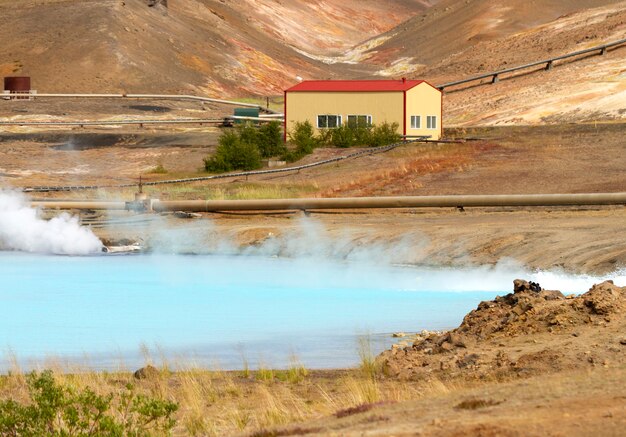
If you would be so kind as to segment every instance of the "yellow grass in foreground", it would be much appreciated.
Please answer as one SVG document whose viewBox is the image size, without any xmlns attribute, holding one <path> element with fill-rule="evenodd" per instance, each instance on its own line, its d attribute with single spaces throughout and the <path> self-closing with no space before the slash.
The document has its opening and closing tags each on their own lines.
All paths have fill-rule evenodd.
<svg viewBox="0 0 626 437">
<path fill-rule="evenodd" d="M 399 402 L 429 395 L 448 393 L 448 387 L 439 380 L 409 384 L 405 382 L 384 379 L 371 365 L 369 356 L 361 355 L 366 358 L 359 369 L 320 371 L 309 371 L 294 357 L 289 368 L 280 371 L 261 367 L 257 370 L 227 371 L 190 368 L 172 372 L 167 364 L 160 367 L 154 375 L 140 380 L 136 379 L 131 372 L 98 372 L 62 364 L 58 361 L 50 360 L 42 367 L 52 370 L 57 383 L 78 391 L 88 387 L 100 395 L 118 394 L 123 392 L 128 384 L 132 384 L 138 393 L 179 403 L 179 409 L 175 416 L 177 422 L 173 435 L 204 435 L 214 436 L 241 433 L 253 433 L 294 422 L 298 422 L 331 415 L 367 404 L 382 402 Z M 0 400 L 10 399 L 23 403 L 29 403 L 27 378 L 14 359 L 8 375 L 0 376 Z M 148 356 L 146 362 L 153 361 Z"/>
</svg>

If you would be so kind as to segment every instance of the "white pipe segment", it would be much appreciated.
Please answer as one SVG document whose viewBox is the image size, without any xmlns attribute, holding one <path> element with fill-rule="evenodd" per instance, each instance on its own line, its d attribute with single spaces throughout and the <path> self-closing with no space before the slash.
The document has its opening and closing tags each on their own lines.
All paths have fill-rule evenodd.
<svg viewBox="0 0 626 437">
<path fill-rule="evenodd" d="M 171 95 L 149 94 L 86 94 L 64 93 L 25 93 L 20 95 L 21 97 L 26 96 L 37 98 L 118 98 L 141 99 L 155 99 L 178 100 L 190 100 L 217 103 L 229 105 L 265 109 L 260 105 L 220 99 L 189 95 Z"/>
</svg>

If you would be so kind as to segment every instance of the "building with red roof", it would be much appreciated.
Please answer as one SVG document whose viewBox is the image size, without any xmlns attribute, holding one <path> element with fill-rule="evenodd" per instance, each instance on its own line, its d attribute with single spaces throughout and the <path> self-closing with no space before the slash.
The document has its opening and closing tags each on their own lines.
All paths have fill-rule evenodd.
<svg viewBox="0 0 626 437">
<path fill-rule="evenodd" d="M 317 131 L 335 128 L 346 124 L 351 126 L 376 125 L 384 123 L 397 123 L 399 133 L 408 137 L 427 137 L 438 140 L 442 135 L 442 92 L 424 80 L 408 80 L 404 78 L 400 80 L 320 80 L 304 81 L 290 88 L 285 91 L 285 135 L 292 130 L 296 122 L 309 121 Z"/>
</svg>

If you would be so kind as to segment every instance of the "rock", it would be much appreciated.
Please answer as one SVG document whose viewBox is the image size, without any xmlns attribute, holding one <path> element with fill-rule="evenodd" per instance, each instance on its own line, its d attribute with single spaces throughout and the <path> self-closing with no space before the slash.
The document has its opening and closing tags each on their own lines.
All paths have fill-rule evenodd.
<svg viewBox="0 0 626 437">
<path fill-rule="evenodd" d="M 135 379 L 154 379 L 159 378 L 160 374 L 159 370 L 155 367 L 151 365 L 148 365 L 135 371 L 133 375 Z"/>
<path fill-rule="evenodd" d="M 466 348 L 467 346 L 467 342 L 465 338 L 461 335 L 457 333 L 453 332 L 452 331 L 449 335 L 449 342 L 455 346 L 455 347 Z"/>
<path fill-rule="evenodd" d="M 479 354 L 475 354 L 470 354 L 466 355 L 457 361 L 457 366 L 460 368 L 464 368 L 469 366 L 473 366 L 477 364 L 480 358 Z"/>
<path fill-rule="evenodd" d="M 189 219 L 194 218 L 200 218 L 203 216 L 200 214 L 181 211 L 177 211 L 173 213 L 173 217 Z"/>
<path fill-rule="evenodd" d="M 447 342 L 442 343 L 440 347 L 442 351 L 447 352 L 451 351 L 453 349 L 453 345 L 450 343 L 446 341 Z"/>
<path fill-rule="evenodd" d="M 624 305 L 624 299 L 621 295 L 621 288 L 616 286 L 610 281 L 606 281 L 602 283 L 595 285 L 586 293 L 582 295 L 584 306 L 588 308 L 592 314 L 605 315 L 616 313 L 622 310 Z"/>
<path fill-rule="evenodd" d="M 516 279 L 513 281 L 514 285 L 514 293 L 519 293 L 524 291 L 528 291 L 530 289 L 530 285 L 528 281 L 520 279 Z"/>
<path fill-rule="evenodd" d="M 539 291 L 539 296 L 549 301 L 552 300 L 557 300 L 564 299 L 565 297 L 560 291 L 556 290 L 544 290 L 540 292 Z"/>
<path fill-rule="evenodd" d="M 406 336 L 406 333 L 402 332 L 395 332 L 397 333 L 393 333 L 392 336 L 394 338 L 402 338 Z"/>
<path fill-rule="evenodd" d="M 626 345 L 626 338 L 622 338 L 620 341 L 621 346 L 622 345 Z"/>
</svg>

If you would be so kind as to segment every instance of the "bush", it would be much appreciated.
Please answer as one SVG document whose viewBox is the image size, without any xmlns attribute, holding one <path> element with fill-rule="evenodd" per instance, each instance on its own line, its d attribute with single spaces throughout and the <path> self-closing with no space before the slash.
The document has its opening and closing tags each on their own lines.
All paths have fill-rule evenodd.
<svg viewBox="0 0 626 437">
<path fill-rule="evenodd" d="M 383 124 L 373 127 L 371 131 L 370 139 L 366 144 L 371 147 L 378 147 L 387 145 L 399 142 L 403 137 L 397 133 L 399 127 L 398 123 L 392 123 L 384 122 Z"/>
<path fill-rule="evenodd" d="M 344 125 L 331 130 L 331 143 L 334 147 L 341 148 L 346 148 L 353 147 L 356 143 L 355 133 L 356 129 L 348 126 Z"/>
<path fill-rule="evenodd" d="M 250 126 L 242 127 L 238 132 L 226 132 L 221 135 L 219 139 L 219 145 L 214 156 L 204 158 L 205 171 L 217 173 L 238 170 L 248 171 L 257 169 L 261 167 L 261 155 L 255 141 L 257 133 L 255 129 Z"/>
<path fill-rule="evenodd" d="M 42 436 L 146 436 L 155 433 L 168 433 L 176 425 L 172 416 L 178 409 L 178 404 L 169 401 L 136 394 L 130 384 L 124 392 L 115 396 L 111 394 L 105 396 L 97 394 L 89 388 L 78 391 L 73 388 L 56 383 L 51 371 L 47 370 L 40 374 L 33 372 L 27 378 L 30 400 L 25 405 L 12 400 L 0 401 L 0 435 L 5 436 L 35 437 Z"/>
<path fill-rule="evenodd" d="M 400 141 L 402 137 L 397 132 L 399 125 L 396 123 L 391 124 L 386 122 L 378 126 L 366 126 L 346 125 L 325 131 L 320 134 L 325 143 L 334 147 L 343 148 L 358 146 L 380 147 Z"/>
<path fill-rule="evenodd" d="M 296 147 L 294 151 L 288 152 L 284 155 L 284 159 L 288 161 L 295 161 L 313 152 L 319 143 L 319 139 L 315 137 L 313 127 L 309 121 L 303 122 L 296 122 L 295 126 L 292 132 L 289 133 L 290 140 Z"/>
<path fill-rule="evenodd" d="M 262 157 L 266 158 L 284 155 L 287 151 L 286 147 L 283 141 L 280 123 L 276 120 L 271 122 L 267 123 L 259 128 L 257 136 L 257 142 L 260 153 Z"/>
</svg>

